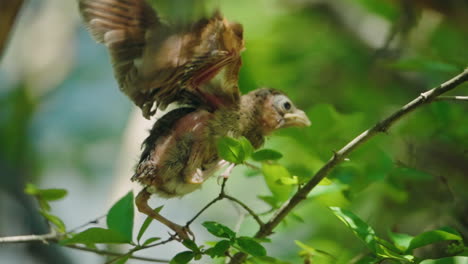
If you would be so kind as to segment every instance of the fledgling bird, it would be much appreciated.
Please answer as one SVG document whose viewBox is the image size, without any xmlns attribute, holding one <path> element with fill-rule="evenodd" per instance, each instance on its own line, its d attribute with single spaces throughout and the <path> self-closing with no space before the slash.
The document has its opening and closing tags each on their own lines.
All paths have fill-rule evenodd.
<svg viewBox="0 0 468 264">
<path fill-rule="evenodd" d="M 154 113 L 155 109 L 161 109 L 172 103 L 178 103 L 186 106 L 169 112 L 157 120 L 143 144 L 144 149 L 132 180 L 141 183 L 145 188 L 136 196 L 136 205 L 139 211 L 159 221 L 175 231 L 180 238 L 185 239 L 189 238 L 190 230 L 174 223 L 155 212 L 147 203 L 152 193 L 165 197 L 180 197 L 201 187 L 203 182 L 228 163 L 218 156 L 216 144 L 221 137 L 228 136 L 236 138 L 243 136 L 247 138 L 256 149 L 264 143 L 264 137 L 277 129 L 294 126 L 307 126 L 311 124 L 304 112 L 296 108 L 289 98 L 283 93 L 274 89 L 262 88 L 241 96 L 238 87 L 238 76 L 241 63 L 240 54 L 244 48 L 242 25 L 226 20 L 217 10 L 212 16 L 182 27 L 170 26 L 163 23 L 151 6 L 143 0 L 79 0 L 81 14 L 96 40 L 107 45 L 112 60 L 115 74 L 121 88 L 143 111 L 143 115 L 148 118 Z"/>
</svg>

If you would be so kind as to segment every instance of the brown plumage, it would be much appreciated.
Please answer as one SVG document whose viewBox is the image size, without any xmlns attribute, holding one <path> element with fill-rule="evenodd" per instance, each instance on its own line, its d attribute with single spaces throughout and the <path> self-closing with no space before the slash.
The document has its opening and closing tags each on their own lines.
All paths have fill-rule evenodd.
<svg viewBox="0 0 468 264">
<path fill-rule="evenodd" d="M 140 182 L 144 187 L 136 199 L 137 208 L 175 231 L 180 238 L 187 239 L 190 232 L 187 228 L 177 225 L 152 210 L 147 202 L 152 193 L 165 197 L 173 197 L 182 196 L 199 188 L 203 182 L 229 163 L 219 158 L 216 147 L 218 139 L 225 136 L 237 138 L 243 136 L 250 140 L 254 148 L 258 148 L 264 143 L 264 136 L 280 128 L 294 126 L 307 126 L 311 124 L 304 112 L 296 108 L 289 98 L 281 92 L 270 88 L 262 88 L 241 96 L 237 84 L 241 62 L 240 53 L 244 48 L 241 24 L 226 21 L 218 11 L 210 17 L 189 25 L 183 30 L 169 27 L 161 23 L 153 9 L 142 0 L 80 0 L 80 10 L 91 31 L 97 40 L 107 45 L 112 59 L 116 77 L 121 88 L 138 106 L 142 107 L 144 115 L 148 117 L 154 112 L 153 104 L 160 108 L 174 102 L 185 104 L 189 106 L 177 109 L 166 114 L 156 122 L 143 145 L 144 149 L 132 180 Z M 216 75 L 220 80 L 212 80 Z"/>
<path fill-rule="evenodd" d="M 92 34 L 97 41 L 107 46 L 112 60 L 115 76 L 122 91 L 143 110 L 143 115 L 148 118 L 155 113 L 154 104 L 161 109 L 174 102 L 204 104 L 215 107 L 220 103 L 227 103 L 237 99 L 235 89 L 231 89 L 230 85 L 237 85 L 237 77 L 240 64 L 240 52 L 244 49 L 242 25 L 236 23 L 232 23 L 223 18 L 219 12 L 215 12 L 211 17 L 186 26 L 169 26 L 161 22 L 154 10 L 143 0 L 79 0 L 81 13 Z M 225 81 L 228 85 L 221 86 L 222 91 L 212 91 L 202 86 L 210 80 L 225 66 Z M 216 100 L 206 95 L 217 95 Z"/>
</svg>

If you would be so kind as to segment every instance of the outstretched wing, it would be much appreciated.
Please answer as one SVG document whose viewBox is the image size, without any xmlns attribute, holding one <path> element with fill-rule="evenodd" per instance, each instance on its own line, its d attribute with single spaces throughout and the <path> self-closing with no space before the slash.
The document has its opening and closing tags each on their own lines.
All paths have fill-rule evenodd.
<svg viewBox="0 0 468 264">
<path fill-rule="evenodd" d="M 110 54 L 116 78 L 122 91 L 134 101 L 137 105 L 141 106 L 143 99 L 138 86 L 134 85 L 139 77 L 138 61 L 141 60 L 146 44 L 146 32 L 152 28 L 158 27 L 162 26 L 156 14 L 153 10 L 145 1 L 139 0 L 133 0 L 129 1 L 121 0 L 79 0 L 79 7 L 85 22 L 94 38 L 99 42 L 106 45 Z"/>
<path fill-rule="evenodd" d="M 161 22 L 153 8 L 143 0 L 80 0 L 80 10 L 91 32 L 97 41 L 103 43 L 108 47 L 112 60 L 116 78 L 122 91 L 130 97 L 135 104 L 142 108 L 144 116 L 148 118 L 155 112 L 153 105 L 163 109 L 169 104 L 175 102 L 187 104 L 201 104 L 213 109 L 238 102 L 239 94 L 237 84 L 239 69 L 241 65 L 240 53 L 244 49 L 243 36 L 243 30 L 241 24 L 228 22 L 218 11 L 209 18 L 202 19 L 195 23 L 183 26 L 169 26 Z M 222 82 L 215 85 L 208 83 L 219 74 Z"/>
</svg>

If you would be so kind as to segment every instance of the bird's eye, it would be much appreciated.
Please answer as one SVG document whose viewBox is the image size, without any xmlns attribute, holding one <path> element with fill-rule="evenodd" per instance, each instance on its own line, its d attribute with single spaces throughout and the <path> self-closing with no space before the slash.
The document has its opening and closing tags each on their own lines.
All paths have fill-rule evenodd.
<svg viewBox="0 0 468 264">
<path fill-rule="evenodd" d="M 291 111 L 294 107 L 294 106 L 290 100 L 289 98 L 282 94 L 275 96 L 274 103 L 275 108 L 281 113 L 283 113 L 283 114 Z"/>
</svg>

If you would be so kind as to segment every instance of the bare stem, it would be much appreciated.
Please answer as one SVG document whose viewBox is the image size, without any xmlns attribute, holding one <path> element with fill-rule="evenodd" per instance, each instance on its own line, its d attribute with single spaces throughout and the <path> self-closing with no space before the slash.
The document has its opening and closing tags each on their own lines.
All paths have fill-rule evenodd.
<svg viewBox="0 0 468 264">
<path fill-rule="evenodd" d="M 405 105 L 394 113 L 382 120 L 353 139 L 347 144 L 333 155 L 329 161 L 301 188 L 279 209 L 275 213 L 265 225 L 263 225 L 255 235 L 256 238 L 264 238 L 270 235 L 278 224 L 301 202 L 307 198 L 307 196 L 319 183 L 323 179 L 352 152 L 357 148 L 381 132 L 385 132 L 399 120 L 411 113 L 418 108 L 435 100 L 440 95 L 454 89 L 461 84 L 468 81 L 468 67 L 463 72 L 444 83 L 434 88 L 423 93 L 419 96 Z M 243 263 L 247 256 L 245 253 L 239 252 L 231 259 L 230 264 L 234 264 Z"/>
<path fill-rule="evenodd" d="M 0 240 L 0 244 L 5 243 L 16 243 L 35 242 L 39 242 L 46 243 L 58 240 L 61 236 L 62 235 L 57 233 L 53 231 L 49 233 L 41 235 L 27 235 L 19 236 L 1 237 Z"/>
<path fill-rule="evenodd" d="M 468 96 L 440 96 L 434 99 L 436 101 L 468 101 Z"/>
<path fill-rule="evenodd" d="M 105 250 L 93 249 L 81 246 L 75 245 L 66 245 L 66 247 L 83 251 L 91 252 L 99 255 L 106 256 L 113 256 L 119 258 L 121 258 L 128 255 L 128 254 L 132 254 L 134 252 L 131 252 L 124 254 L 119 253 Z M 145 261 L 159 263 L 168 263 L 171 261 L 163 259 L 152 258 L 137 256 L 131 256 L 128 258 L 132 259 Z"/>
<path fill-rule="evenodd" d="M 176 240 L 175 237 L 176 236 L 172 236 L 167 239 L 166 240 L 151 244 L 144 246 L 140 246 L 138 250 L 154 247 L 158 246 L 163 245 Z"/>
<path fill-rule="evenodd" d="M 245 210 L 253 217 L 260 227 L 262 227 L 264 224 L 260 218 L 252 209 L 242 202 L 236 198 L 226 194 L 224 194 L 223 197 L 236 203 L 242 207 Z"/>
<path fill-rule="evenodd" d="M 225 194 L 225 188 L 226 182 L 228 178 L 223 177 L 222 185 L 221 186 L 221 190 L 218 196 L 211 201 L 206 205 L 191 219 L 187 222 L 185 226 L 188 227 L 205 211 L 214 204 L 219 201 L 222 200 Z"/>
<path fill-rule="evenodd" d="M 261 171 L 261 168 L 253 164 L 248 162 L 244 162 L 243 164 L 252 169 L 259 171 Z"/>
<path fill-rule="evenodd" d="M 107 214 L 103 215 L 102 215 L 92 220 L 91 220 L 84 224 L 78 226 L 67 231 L 67 234 L 76 232 L 80 229 L 92 224 L 97 224 L 99 221 L 107 216 Z"/>
<path fill-rule="evenodd" d="M 16 236 L 4 237 L 0 238 L 0 243 L 26 243 L 39 242 L 43 243 L 56 242 L 62 238 L 63 234 L 58 233 L 51 231 L 50 233 L 41 235 L 32 235 Z M 84 247 L 76 245 L 66 245 L 66 247 L 83 251 L 91 252 L 95 253 L 99 255 L 110 256 L 114 256 L 120 258 L 126 256 L 128 254 L 123 254 L 115 252 L 105 250 L 95 249 Z M 153 258 L 149 258 L 137 256 L 131 256 L 128 258 L 158 263 L 169 263 L 169 261 L 167 260 Z"/>
</svg>

